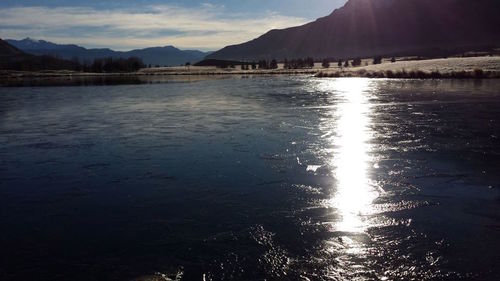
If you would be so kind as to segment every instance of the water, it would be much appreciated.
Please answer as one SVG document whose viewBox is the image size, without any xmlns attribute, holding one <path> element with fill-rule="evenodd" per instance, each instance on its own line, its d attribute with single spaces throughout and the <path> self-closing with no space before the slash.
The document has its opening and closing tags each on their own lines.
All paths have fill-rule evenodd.
<svg viewBox="0 0 500 281">
<path fill-rule="evenodd" d="M 84 83 L 89 86 L 9 87 L 0 87 L 0 280 L 176 280 L 466 280 L 499 280 L 500 251 L 500 81 L 433 81 L 346 79 L 318 79 L 304 76 L 292 77 L 281 76 L 193 80 L 187 83 L 181 79 L 152 84 L 150 80 L 114 85 Z"/>
</svg>

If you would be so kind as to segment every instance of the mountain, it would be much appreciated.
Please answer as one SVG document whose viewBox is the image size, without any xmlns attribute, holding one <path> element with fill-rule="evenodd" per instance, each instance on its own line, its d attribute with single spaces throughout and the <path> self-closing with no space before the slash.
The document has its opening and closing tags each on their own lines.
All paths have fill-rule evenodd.
<svg viewBox="0 0 500 281">
<path fill-rule="evenodd" d="M 203 52 L 199 51 L 193 51 L 189 50 L 187 51 L 181 50 L 172 46 L 166 46 L 164 47 L 155 47 L 143 49 L 134 50 L 127 52 L 122 53 L 121 52 L 122 56 L 132 57 L 132 56 L 141 58 L 145 64 L 160 65 L 168 65 L 172 66 L 185 64 L 187 62 L 194 63 L 198 61 L 203 60 L 207 54 Z"/>
<path fill-rule="evenodd" d="M 258 38 L 245 43 L 226 47 L 208 56 L 207 59 L 246 60 L 250 59 L 295 58 L 310 56 L 318 58 L 325 57 L 347 58 L 380 55 L 408 55 L 423 54 L 431 50 L 474 48 L 487 45 L 500 46 L 500 0 L 349 0 L 344 6 L 334 11 L 329 15 L 304 25 L 281 30 L 272 30 Z"/>
<path fill-rule="evenodd" d="M 20 70 L 27 71 L 50 70 L 67 70 L 74 69 L 78 66 L 74 62 L 49 56 L 38 56 L 27 54 L 5 41 L 0 38 L 0 69 L 5 70 Z"/>
<path fill-rule="evenodd" d="M 198 57 L 202 57 L 203 58 L 208 55 L 214 52 L 210 51 L 208 52 L 204 52 L 197 50 L 183 50 L 183 52 L 184 52 L 191 55 Z"/>
<path fill-rule="evenodd" d="M 49 55 L 63 58 L 68 59 L 72 59 L 76 57 L 82 61 L 89 60 L 91 61 L 96 58 L 110 57 L 116 57 L 115 52 L 109 49 L 87 49 L 73 44 L 63 45 L 53 43 L 42 40 L 36 40 L 29 38 L 21 40 L 17 40 L 7 39 L 6 41 L 10 44 L 27 53 L 35 55 Z"/>
<path fill-rule="evenodd" d="M 1 39 L 0 40 L 0 57 L 10 57 L 20 55 L 21 55 L 23 54 L 24 53 L 15 47 L 9 44 L 5 41 Z"/>
<path fill-rule="evenodd" d="M 114 58 L 123 58 L 138 57 L 142 59 L 145 64 L 158 65 L 179 65 L 188 62 L 194 63 L 203 59 L 208 53 L 192 50 L 181 50 L 171 46 L 147 48 L 134 50 L 126 52 L 114 51 L 110 49 L 87 49 L 83 47 L 71 44 L 67 45 L 56 44 L 42 40 L 34 40 L 30 38 L 20 40 L 7 40 L 8 43 L 27 53 L 35 55 L 49 55 L 67 59 L 72 59 L 77 58 L 81 61 L 92 61 L 97 58 L 113 57 Z"/>
</svg>

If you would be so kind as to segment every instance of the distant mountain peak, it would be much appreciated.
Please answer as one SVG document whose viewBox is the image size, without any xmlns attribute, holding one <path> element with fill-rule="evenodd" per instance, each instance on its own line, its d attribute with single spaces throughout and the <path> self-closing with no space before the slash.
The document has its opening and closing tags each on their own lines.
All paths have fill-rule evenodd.
<svg viewBox="0 0 500 281">
<path fill-rule="evenodd" d="M 29 42 L 38 43 L 41 41 L 33 38 L 27 37 L 23 39 L 20 41 L 25 41 Z"/>
</svg>

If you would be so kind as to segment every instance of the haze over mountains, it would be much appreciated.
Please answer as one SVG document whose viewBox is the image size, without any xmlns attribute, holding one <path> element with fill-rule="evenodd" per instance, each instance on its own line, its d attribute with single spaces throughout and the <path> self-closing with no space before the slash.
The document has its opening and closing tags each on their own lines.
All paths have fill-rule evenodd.
<svg viewBox="0 0 500 281">
<path fill-rule="evenodd" d="M 345 5 L 327 16 L 305 25 L 281 30 L 272 30 L 258 38 L 245 43 L 226 47 L 208 56 L 208 59 L 243 60 L 296 58 L 310 56 L 317 58 L 328 57 L 343 58 L 364 57 L 378 55 L 414 55 L 447 50 L 467 50 L 487 46 L 500 46 L 500 1 L 496 0 L 349 0 Z"/>
<path fill-rule="evenodd" d="M 45 41 L 27 38 L 22 40 L 13 40 L 11 39 L 5 40 L 10 44 L 29 54 L 38 55 L 49 55 L 59 57 L 65 59 L 69 59 L 78 58 L 81 62 L 92 61 L 97 58 L 103 58 L 107 57 L 118 58 L 123 58 L 136 57 L 141 58 L 146 65 L 151 64 L 151 65 L 172 66 L 180 65 L 189 62 L 193 63 L 202 60 L 208 53 L 195 50 L 181 50 L 172 46 L 145 48 L 147 49 L 139 49 L 126 52 L 115 51 L 107 48 L 97 49 L 89 49 L 76 45 L 71 44 L 63 45 Z"/>
</svg>

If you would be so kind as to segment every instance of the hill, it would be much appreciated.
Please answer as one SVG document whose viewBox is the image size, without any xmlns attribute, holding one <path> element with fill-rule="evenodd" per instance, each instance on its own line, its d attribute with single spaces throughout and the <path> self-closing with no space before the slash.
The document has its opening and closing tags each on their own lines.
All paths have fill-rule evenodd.
<svg viewBox="0 0 500 281">
<path fill-rule="evenodd" d="M 143 49 L 134 50 L 127 52 L 121 52 L 119 55 L 127 57 L 138 57 L 142 59 L 145 64 L 174 66 L 183 65 L 187 62 L 194 63 L 203 59 L 207 54 L 203 52 L 199 51 L 187 51 L 181 50 L 172 46 L 167 46 L 163 47 L 155 47 Z"/>
<path fill-rule="evenodd" d="M 172 46 L 158 47 L 134 50 L 126 52 L 116 51 L 107 48 L 101 49 L 89 49 L 76 45 L 71 44 L 65 45 L 57 44 L 42 40 L 35 40 L 28 38 L 21 40 L 5 40 L 10 44 L 27 53 L 35 55 L 49 55 L 71 60 L 77 57 L 81 62 L 92 61 L 97 58 L 103 58 L 107 57 L 118 58 L 124 58 L 137 57 L 143 60 L 144 64 L 159 65 L 180 65 L 189 62 L 193 63 L 201 60 L 209 53 L 193 50 L 181 50 Z"/>
<path fill-rule="evenodd" d="M 25 53 L 1 39 L 0 40 L 0 70 L 18 70 L 27 71 L 50 70 L 72 70 L 78 67 L 76 63 L 66 60 L 60 59 L 50 56 L 38 56 L 27 54 Z"/>
<path fill-rule="evenodd" d="M 5 41 L 1 39 L 0 40 L 0 57 L 9 57 L 23 54 L 23 52 L 11 45 Z"/>
<path fill-rule="evenodd" d="M 268 59 L 273 58 L 325 57 L 346 58 L 380 55 L 418 55 L 451 53 L 464 50 L 469 50 L 500 45 L 500 18 L 497 13 L 500 9 L 500 1 L 495 0 L 350 0 L 345 5 L 327 16 L 305 25 L 281 30 L 272 30 L 258 38 L 245 43 L 226 47 L 208 56 L 209 59 L 241 60 Z"/>
</svg>

